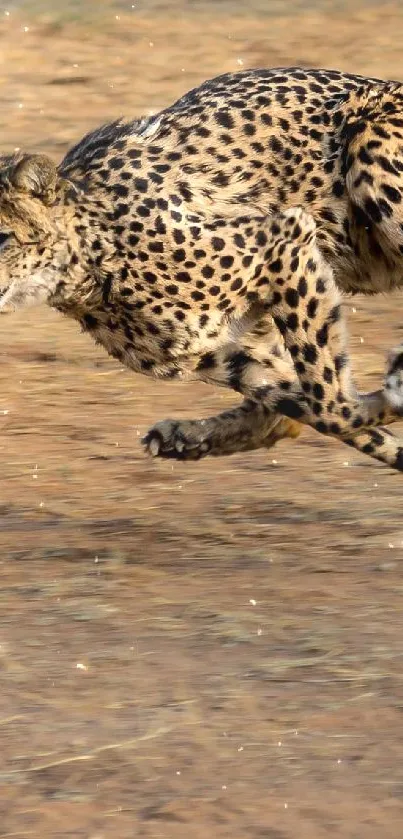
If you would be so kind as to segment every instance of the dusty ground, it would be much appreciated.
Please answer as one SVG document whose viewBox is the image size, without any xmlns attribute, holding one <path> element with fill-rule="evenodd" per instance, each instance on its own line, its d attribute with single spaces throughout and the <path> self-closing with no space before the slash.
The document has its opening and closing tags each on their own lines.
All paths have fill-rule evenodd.
<svg viewBox="0 0 403 839">
<path fill-rule="evenodd" d="M 342 446 L 307 432 L 302 440 L 264 452 L 189 465 L 148 462 L 142 454 L 138 439 L 151 422 L 168 415 L 206 415 L 234 402 L 230 396 L 202 387 L 150 384 L 122 370 L 55 314 L 39 310 L 1 319 L 0 414 L 1 493 L 0 504 L 0 837 L 99 839 L 143 837 L 214 839 L 401 839 L 403 814 L 403 578 L 402 477 Z M 239 10 L 227 3 L 171 3 L 169 14 L 158 1 L 136 9 L 87 6 L 84 14 L 37 13 L 32 3 L 0 22 L 0 84 L 3 150 L 24 146 L 61 155 L 72 141 L 101 120 L 158 108 L 206 76 L 240 66 L 304 62 L 402 78 L 403 11 L 393 8 L 314 12 L 281 18 L 267 14 L 267 5 L 257 1 Z M 362 388 L 380 381 L 385 350 L 403 337 L 402 300 L 397 298 L 347 302 L 355 364 Z"/>
</svg>

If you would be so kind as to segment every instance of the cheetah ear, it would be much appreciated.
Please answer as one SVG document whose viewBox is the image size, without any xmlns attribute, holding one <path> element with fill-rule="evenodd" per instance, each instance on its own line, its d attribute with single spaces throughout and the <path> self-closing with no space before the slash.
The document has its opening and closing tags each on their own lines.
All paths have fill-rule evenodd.
<svg viewBox="0 0 403 839">
<path fill-rule="evenodd" d="M 19 191 L 24 192 L 41 199 L 47 205 L 53 203 L 55 195 L 58 176 L 56 168 L 51 159 L 45 155 L 35 154 L 25 155 L 14 165 L 9 174 L 9 182 Z"/>
</svg>

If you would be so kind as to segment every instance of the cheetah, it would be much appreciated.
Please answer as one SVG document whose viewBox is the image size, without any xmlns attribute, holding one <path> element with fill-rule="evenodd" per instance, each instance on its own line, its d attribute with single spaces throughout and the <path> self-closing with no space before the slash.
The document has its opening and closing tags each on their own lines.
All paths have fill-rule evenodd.
<svg viewBox="0 0 403 839">
<path fill-rule="evenodd" d="M 342 293 L 382 293 L 403 286 L 403 84 L 330 71 L 293 68 L 243 70 L 207 81 L 158 114 L 141 120 L 112 122 L 92 132 L 71 149 L 57 167 L 46 155 L 20 153 L 0 158 L 0 310 L 42 301 L 79 323 L 108 353 L 132 370 L 154 378 L 202 381 L 235 390 L 245 401 L 229 411 L 206 420 L 158 422 L 146 435 L 143 446 L 154 456 L 191 459 L 273 446 L 279 439 L 297 437 L 305 424 L 399 470 L 403 471 L 403 443 L 386 428 L 403 414 L 403 347 L 390 352 L 383 389 L 370 394 L 358 393 L 353 382 L 346 329 L 340 306 Z"/>
</svg>

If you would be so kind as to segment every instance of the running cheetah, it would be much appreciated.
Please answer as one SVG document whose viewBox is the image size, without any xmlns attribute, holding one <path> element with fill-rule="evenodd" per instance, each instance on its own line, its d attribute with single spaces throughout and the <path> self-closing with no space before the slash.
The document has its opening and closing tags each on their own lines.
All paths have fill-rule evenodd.
<svg viewBox="0 0 403 839">
<path fill-rule="evenodd" d="M 195 379 L 231 388 L 244 396 L 243 405 L 206 421 L 183 422 L 167 420 L 153 427 L 144 440 L 147 451 L 156 456 L 190 459 L 273 445 L 280 438 L 297 436 L 304 423 L 402 471 L 403 443 L 384 428 L 403 412 L 403 348 L 390 354 L 384 390 L 360 395 L 353 385 L 344 323 L 340 310 L 340 292 L 373 294 L 403 286 L 403 84 L 363 78 L 334 71 L 293 68 L 229 73 L 207 82 L 155 116 L 131 122 L 116 121 L 89 134 L 71 150 L 57 168 L 46 155 L 22 154 L 0 158 L 1 309 L 42 301 L 79 322 L 107 352 L 134 371 L 153 377 Z"/>
</svg>

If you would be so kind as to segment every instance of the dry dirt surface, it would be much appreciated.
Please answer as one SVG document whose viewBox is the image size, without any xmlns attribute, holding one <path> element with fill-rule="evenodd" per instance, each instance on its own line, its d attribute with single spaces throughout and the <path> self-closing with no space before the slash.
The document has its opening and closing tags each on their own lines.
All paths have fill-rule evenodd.
<svg viewBox="0 0 403 839">
<path fill-rule="evenodd" d="M 403 818 L 403 578 L 402 476 L 310 432 L 273 450 L 187 465 L 146 460 L 138 440 L 151 423 L 166 416 L 206 416 L 235 402 L 230 395 L 204 387 L 154 384 L 126 372 L 96 349 L 75 327 L 47 310 L 40 309 L 0 318 L 0 443 L 1 465 L 0 528 L 0 838 L 68 839 L 158 839 L 401 839 Z M 160 108 L 205 77 L 237 67 L 297 63 L 321 65 L 398 78 L 402 76 L 403 9 L 388 7 L 302 9 L 285 4 L 282 15 L 267 3 L 156 3 L 69 5 L 60 14 L 32 3 L 3 15 L 0 21 L 0 86 L 3 151 L 19 147 L 47 151 L 57 158 L 85 131 L 122 113 L 132 116 Z M 389 298 L 346 301 L 355 367 L 363 389 L 380 382 L 385 352 L 403 337 L 402 297 Z"/>
</svg>

